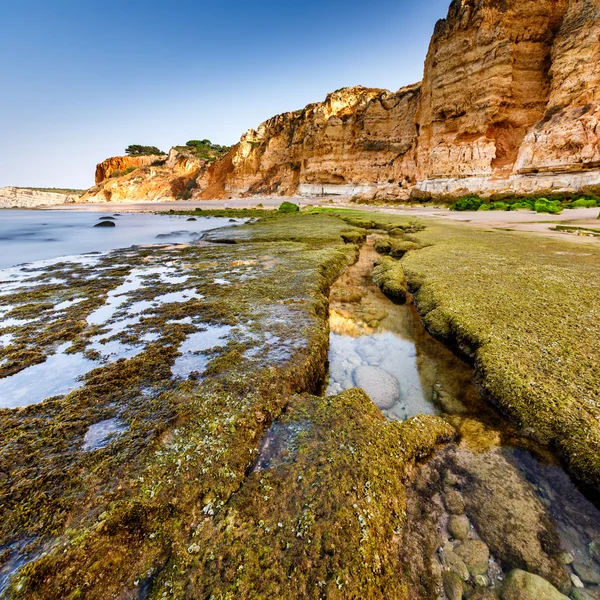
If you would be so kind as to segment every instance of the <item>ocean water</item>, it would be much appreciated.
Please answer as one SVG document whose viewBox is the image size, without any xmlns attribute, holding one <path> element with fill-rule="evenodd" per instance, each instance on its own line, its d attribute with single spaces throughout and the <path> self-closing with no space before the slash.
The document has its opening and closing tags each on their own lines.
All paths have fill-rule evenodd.
<svg viewBox="0 0 600 600">
<path fill-rule="evenodd" d="M 196 221 L 187 221 L 187 217 L 138 213 L 124 213 L 114 217 L 116 211 L 99 212 L 77 211 L 4 210 L 0 212 L 0 269 L 36 261 L 93 252 L 99 252 L 136 245 L 160 243 L 182 243 L 192 241 L 208 230 L 232 224 L 225 218 L 198 217 Z M 113 217 L 116 227 L 93 227 L 104 217 Z"/>
</svg>

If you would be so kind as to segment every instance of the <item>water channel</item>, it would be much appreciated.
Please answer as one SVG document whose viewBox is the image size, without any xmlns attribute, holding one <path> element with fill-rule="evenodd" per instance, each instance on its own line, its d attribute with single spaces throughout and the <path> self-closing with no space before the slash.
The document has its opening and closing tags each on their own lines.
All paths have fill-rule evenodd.
<svg viewBox="0 0 600 600">
<path fill-rule="evenodd" d="M 460 432 L 458 441 L 445 447 L 416 469 L 408 487 L 408 527 L 404 545 L 412 598 L 447 599 L 473 598 L 482 600 L 507 597 L 503 585 L 510 572 L 518 569 L 543 578 L 573 599 L 600 599 L 600 512 L 573 483 L 549 450 L 522 437 L 481 395 L 473 380 L 473 369 L 427 333 L 412 302 L 402 306 L 392 303 L 372 281 L 370 274 L 377 256 L 371 236 L 361 251 L 360 258 L 333 286 L 330 298 L 330 376 L 326 394 L 331 395 L 352 387 L 362 387 L 388 419 L 406 419 L 421 413 L 442 415 Z"/>
</svg>

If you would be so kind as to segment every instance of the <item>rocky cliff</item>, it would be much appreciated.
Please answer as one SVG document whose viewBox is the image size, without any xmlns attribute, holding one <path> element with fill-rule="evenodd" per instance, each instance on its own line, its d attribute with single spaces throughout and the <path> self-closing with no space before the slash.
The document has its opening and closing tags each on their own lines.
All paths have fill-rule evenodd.
<svg viewBox="0 0 600 600">
<path fill-rule="evenodd" d="M 32 208 L 40 206 L 57 205 L 78 202 L 79 196 L 75 193 L 64 193 L 35 189 L 31 189 L 12 187 L 0 188 L 0 208 Z"/>
<path fill-rule="evenodd" d="M 265 122 L 256 130 L 249 130 L 226 159 L 214 165 L 200 183 L 199 194 L 203 197 L 228 196 L 242 194 L 321 194 L 331 192 L 352 194 L 369 192 L 377 187 L 396 195 L 413 183 L 416 170 L 415 159 L 416 124 L 414 119 L 420 94 L 420 85 L 416 84 L 393 93 L 385 90 L 360 87 L 347 88 L 329 94 L 324 102 L 312 104 L 300 111 L 282 114 Z"/>
<path fill-rule="evenodd" d="M 203 199 L 255 194 L 304 195 L 340 194 L 403 199 L 410 197 L 456 196 L 474 192 L 484 195 L 531 194 L 600 190 L 600 0 L 453 0 L 446 19 L 437 22 L 426 59 L 423 82 L 394 92 L 355 86 L 329 94 L 325 101 L 271 119 L 244 134 L 239 144 L 215 164 L 197 164 L 180 175 L 170 154 L 164 169 L 143 166 L 124 178 L 106 179 L 92 195 L 106 199 L 161 198 L 181 197 L 181 176 L 186 180 L 184 197 Z M 102 178 L 110 170 L 100 166 Z"/>
<path fill-rule="evenodd" d="M 156 156 L 132 157 L 124 156 L 110 158 L 96 166 L 96 185 L 83 195 L 82 200 L 89 202 L 122 202 L 136 200 L 170 200 L 189 197 L 190 191 L 196 184 L 196 179 L 202 171 L 206 169 L 209 162 L 194 156 L 190 153 L 173 148 L 167 156 Z"/>
</svg>

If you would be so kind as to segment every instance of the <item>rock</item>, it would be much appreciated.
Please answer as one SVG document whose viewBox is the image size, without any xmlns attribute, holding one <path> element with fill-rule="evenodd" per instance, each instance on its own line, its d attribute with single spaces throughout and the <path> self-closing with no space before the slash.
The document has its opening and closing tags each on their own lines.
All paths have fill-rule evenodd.
<svg viewBox="0 0 600 600">
<path fill-rule="evenodd" d="M 452 489 L 447 489 L 444 493 L 444 503 L 448 512 L 454 515 L 459 515 L 463 514 L 465 510 L 465 506 L 464 499 L 461 493 L 456 490 Z"/>
<path fill-rule="evenodd" d="M 571 592 L 570 596 L 571 600 L 595 600 L 595 598 L 589 594 L 584 590 L 574 588 Z"/>
<path fill-rule="evenodd" d="M 498 600 L 498 597 L 496 593 L 490 589 L 484 588 L 479 588 L 474 591 L 474 593 L 469 596 L 469 600 Z"/>
<path fill-rule="evenodd" d="M 452 547 L 448 546 L 443 549 L 440 554 L 442 562 L 446 567 L 458 576 L 461 580 L 468 581 L 470 574 L 468 569 L 463 560 L 453 551 Z"/>
<path fill-rule="evenodd" d="M 468 540 L 461 543 L 455 547 L 455 552 L 464 562 L 472 575 L 483 575 L 488 571 L 489 550 L 486 544 L 480 540 Z"/>
<path fill-rule="evenodd" d="M 596 585 L 600 584 L 600 573 L 594 569 L 587 566 L 582 563 L 574 562 L 572 566 L 575 572 L 582 582 Z"/>
<path fill-rule="evenodd" d="M 116 224 L 112 221 L 100 221 L 100 222 L 94 225 L 94 227 L 116 227 Z"/>
<path fill-rule="evenodd" d="M 441 405 L 445 413 L 452 414 L 464 414 L 468 412 L 468 410 L 463 403 L 454 397 L 447 393 L 440 390 L 437 394 L 437 399 Z"/>
<path fill-rule="evenodd" d="M 559 559 L 563 564 L 568 565 L 572 563 L 574 559 L 572 555 L 568 552 L 564 551 L 559 554 Z"/>
<path fill-rule="evenodd" d="M 489 586 L 489 582 L 488 578 L 484 575 L 476 575 L 474 578 L 474 582 L 477 587 L 482 587 L 484 588 Z"/>
<path fill-rule="evenodd" d="M 481 538 L 487 545 L 494 556 L 508 569 L 519 569 L 526 568 L 529 572 L 541 575 L 561 590 L 569 590 L 571 585 L 565 567 L 559 559 L 560 543 L 555 529 L 545 508 L 521 473 L 497 449 L 483 454 L 460 449 L 452 457 L 452 469 L 466 479 L 463 489 L 469 491 L 465 496 L 466 512 Z"/>
<path fill-rule="evenodd" d="M 451 515 L 448 522 L 448 530 L 451 536 L 458 540 L 464 541 L 468 538 L 470 531 L 470 523 L 468 517 L 464 515 Z"/>
<path fill-rule="evenodd" d="M 194 217 L 191 217 L 187 219 L 188 223 L 190 221 L 196 221 L 198 220 Z"/>
<path fill-rule="evenodd" d="M 48 205 L 58 205 L 77 202 L 79 198 L 76 194 L 72 194 L 56 192 L 47 192 L 35 189 L 28 189 L 13 187 L 2 187 L 0 190 L 0 208 L 10 208 L 14 207 L 25 208 L 29 208 Z"/>
<path fill-rule="evenodd" d="M 510 572 L 503 585 L 501 596 L 502 600 L 568 600 L 568 597 L 562 594 L 546 580 L 538 576 L 517 569 Z"/>
<path fill-rule="evenodd" d="M 443 571 L 442 578 L 445 592 L 449 600 L 461 600 L 465 589 L 463 581 L 454 573 L 450 571 Z"/>
<path fill-rule="evenodd" d="M 115 221 L 117 220 L 113 217 L 109 216 L 104 216 L 99 218 L 100 221 Z"/>
<path fill-rule="evenodd" d="M 361 365 L 355 368 L 353 372 L 353 377 L 355 385 L 363 389 L 372 400 L 377 407 L 381 409 L 389 409 L 400 400 L 401 394 L 400 384 L 397 378 L 386 371 L 378 367 Z"/>
<path fill-rule="evenodd" d="M 579 588 L 581 589 L 585 587 L 581 580 L 577 575 L 571 573 L 570 578 L 572 583 L 575 588 Z"/>
</svg>

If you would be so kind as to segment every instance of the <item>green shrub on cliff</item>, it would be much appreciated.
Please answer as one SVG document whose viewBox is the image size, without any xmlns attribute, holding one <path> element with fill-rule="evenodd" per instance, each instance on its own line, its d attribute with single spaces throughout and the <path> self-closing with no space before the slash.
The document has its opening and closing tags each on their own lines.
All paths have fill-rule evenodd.
<svg viewBox="0 0 600 600">
<path fill-rule="evenodd" d="M 125 153 L 130 156 L 158 155 L 164 155 L 167 154 L 155 146 L 148 146 L 136 144 L 132 144 L 126 148 Z"/>
</svg>

